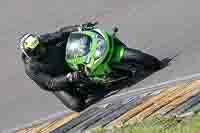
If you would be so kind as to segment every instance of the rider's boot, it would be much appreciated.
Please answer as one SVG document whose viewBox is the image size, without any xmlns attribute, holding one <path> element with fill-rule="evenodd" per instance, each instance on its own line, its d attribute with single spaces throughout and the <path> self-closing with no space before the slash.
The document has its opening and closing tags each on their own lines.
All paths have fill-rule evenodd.
<svg viewBox="0 0 200 133">
<path fill-rule="evenodd" d="M 136 63 L 144 66 L 145 69 L 149 69 L 155 71 L 156 71 L 162 68 L 163 66 L 163 62 L 151 55 L 144 53 L 141 51 L 134 49 L 129 48 L 125 48 L 124 52 L 124 56 L 122 58 L 122 62 L 128 63 L 129 64 Z"/>
<path fill-rule="evenodd" d="M 101 88 L 94 89 L 96 90 L 92 93 L 88 94 L 87 99 L 86 97 L 85 102 L 86 106 L 90 106 L 90 105 L 95 103 L 100 100 L 104 98 L 104 96 L 108 94 L 111 90 L 109 90 L 99 87 Z"/>
</svg>

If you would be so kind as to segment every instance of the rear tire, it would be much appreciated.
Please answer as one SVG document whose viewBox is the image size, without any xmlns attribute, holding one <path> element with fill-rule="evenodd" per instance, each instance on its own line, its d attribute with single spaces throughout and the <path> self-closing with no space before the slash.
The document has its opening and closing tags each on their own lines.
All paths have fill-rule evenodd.
<svg viewBox="0 0 200 133">
<path fill-rule="evenodd" d="M 85 106 L 84 100 L 80 97 L 79 96 L 75 96 L 71 94 L 68 92 L 61 90 L 63 91 L 57 91 L 53 92 L 54 95 L 68 108 L 69 108 L 74 111 L 79 112 L 83 110 L 84 110 Z"/>
</svg>

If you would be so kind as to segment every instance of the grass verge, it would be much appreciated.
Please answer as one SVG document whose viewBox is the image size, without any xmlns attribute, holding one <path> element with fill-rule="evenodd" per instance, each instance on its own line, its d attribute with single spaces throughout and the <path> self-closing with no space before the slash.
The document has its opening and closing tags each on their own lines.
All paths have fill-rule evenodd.
<svg viewBox="0 0 200 133">
<path fill-rule="evenodd" d="M 200 115 L 195 115 L 185 118 L 177 118 L 173 117 L 169 118 L 158 118 L 150 120 L 145 120 L 142 122 L 136 122 L 133 124 L 127 124 L 120 128 L 110 129 L 100 128 L 94 129 L 89 131 L 89 133 L 200 133 Z"/>
</svg>

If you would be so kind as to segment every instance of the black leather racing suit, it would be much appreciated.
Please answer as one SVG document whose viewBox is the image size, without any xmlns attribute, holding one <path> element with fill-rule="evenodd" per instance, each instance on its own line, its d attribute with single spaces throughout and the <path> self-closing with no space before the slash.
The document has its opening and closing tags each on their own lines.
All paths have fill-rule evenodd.
<svg viewBox="0 0 200 133">
<path fill-rule="evenodd" d="M 47 53 L 45 58 L 31 59 L 26 58 L 26 56 L 22 54 L 22 59 L 24 63 L 25 67 L 25 71 L 28 76 L 38 85 L 43 89 L 45 90 L 52 91 L 56 96 L 60 98 L 62 102 L 65 102 L 65 105 L 74 110 L 78 111 L 82 109 L 84 104 L 83 101 L 80 96 L 74 94 L 74 90 L 71 86 L 72 84 L 80 81 L 81 80 L 75 77 L 80 77 L 81 73 L 76 73 L 75 76 L 73 72 L 66 72 L 65 67 L 64 69 L 65 48 L 68 36 L 69 36 L 70 32 L 75 31 L 77 30 L 77 26 L 70 26 L 59 30 L 59 31 L 53 33 L 49 33 L 42 35 L 40 35 L 40 40 L 47 48 Z M 62 99 L 64 100 L 66 101 L 62 101 Z"/>
</svg>

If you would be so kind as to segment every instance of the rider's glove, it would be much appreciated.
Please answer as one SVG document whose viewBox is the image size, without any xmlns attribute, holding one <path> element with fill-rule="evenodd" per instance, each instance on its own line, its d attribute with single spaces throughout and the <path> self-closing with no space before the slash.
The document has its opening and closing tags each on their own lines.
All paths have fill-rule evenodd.
<svg viewBox="0 0 200 133">
<path fill-rule="evenodd" d="M 81 25 L 71 25 L 73 26 L 68 26 L 62 27 L 58 30 L 61 32 L 71 32 L 79 30 L 80 26 Z"/>
<path fill-rule="evenodd" d="M 86 23 L 78 25 L 73 25 L 61 27 L 59 30 L 59 32 L 71 32 L 76 31 L 89 30 L 94 28 L 96 24 L 97 26 L 98 22 L 86 22 Z"/>
<path fill-rule="evenodd" d="M 73 84 L 74 83 L 78 83 L 78 84 L 87 82 L 88 80 L 87 76 L 84 73 L 76 71 L 77 72 L 71 72 L 66 75 L 63 75 L 52 78 L 54 79 L 47 80 L 46 84 L 48 87 L 49 88 L 52 90 L 53 90 L 57 89 L 70 87 L 71 83 Z"/>
<path fill-rule="evenodd" d="M 85 23 L 80 25 L 80 26 L 79 30 L 89 30 L 94 28 L 98 23 L 99 22 L 87 22 Z"/>
<path fill-rule="evenodd" d="M 69 81 L 74 82 L 79 82 L 84 81 L 88 79 L 86 75 L 84 73 L 77 71 L 73 72 L 71 72 L 66 75 L 66 77 Z"/>
</svg>

